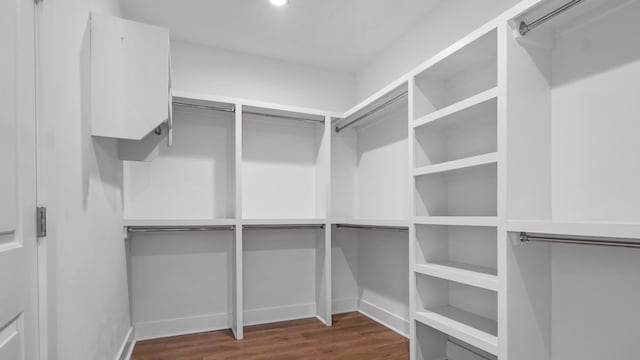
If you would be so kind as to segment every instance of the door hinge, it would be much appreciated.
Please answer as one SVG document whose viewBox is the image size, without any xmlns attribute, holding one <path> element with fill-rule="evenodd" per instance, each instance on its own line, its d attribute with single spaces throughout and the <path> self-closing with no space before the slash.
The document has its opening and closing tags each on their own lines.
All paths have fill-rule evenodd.
<svg viewBox="0 0 640 360">
<path fill-rule="evenodd" d="M 42 238 L 47 236 L 47 208 L 45 207 L 37 207 L 37 236 L 38 238 Z"/>
</svg>

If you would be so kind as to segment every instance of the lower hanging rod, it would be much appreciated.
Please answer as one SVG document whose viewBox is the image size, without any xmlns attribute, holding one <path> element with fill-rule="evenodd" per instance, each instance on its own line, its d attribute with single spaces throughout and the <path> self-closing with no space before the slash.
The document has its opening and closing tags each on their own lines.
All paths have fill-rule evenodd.
<svg viewBox="0 0 640 360">
<path fill-rule="evenodd" d="M 528 24 L 524 21 L 521 21 L 519 27 L 519 32 L 523 37 L 529 32 L 537 27 L 553 18 L 558 15 L 566 11 L 582 2 L 584 0 L 573 0 L 550 12 L 535 20 Z"/>
<path fill-rule="evenodd" d="M 620 240 L 606 240 L 584 239 L 562 237 L 530 235 L 525 232 L 520 232 L 520 241 L 525 242 L 546 242 L 550 243 L 573 244 L 583 245 L 604 246 L 614 247 L 635 248 L 640 248 L 640 243 Z"/>
<path fill-rule="evenodd" d="M 354 119 L 345 124 L 336 126 L 335 129 L 336 132 L 339 132 L 348 127 L 368 117 L 397 102 L 408 95 L 408 90 L 401 93 L 382 104 Z"/>
<path fill-rule="evenodd" d="M 243 225 L 243 230 L 299 230 L 303 229 L 305 230 L 309 229 L 314 230 L 324 229 L 326 225 L 322 224 L 300 224 L 298 225 Z"/>
<path fill-rule="evenodd" d="M 396 226 L 375 226 L 363 225 L 341 224 L 336 224 L 337 229 L 338 228 L 353 229 L 359 229 L 374 230 L 383 231 L 402 232 L 406 232 L 410 229 L 408 227 Z"/>
<path fill-rule="evenodd" d="M 211 226 L 147 226 L 130 226 L 126 227 L 126 232 L 193 232 L 216 231 L 234 231 L 236 226 L 230 225 L 213 225 Z"/>
</svg>

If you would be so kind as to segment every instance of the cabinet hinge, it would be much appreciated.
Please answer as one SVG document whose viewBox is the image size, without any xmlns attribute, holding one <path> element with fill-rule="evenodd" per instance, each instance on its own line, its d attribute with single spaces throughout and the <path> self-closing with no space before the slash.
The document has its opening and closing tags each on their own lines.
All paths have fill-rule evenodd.
<svg viewBox="0 0 640 360">
<path fill-rule="evenodd" d="M 38 238 L 42 238 L 47 236 L 47 211 L 46 207 L 37 207 L 37 236 Z"/>
</svg>

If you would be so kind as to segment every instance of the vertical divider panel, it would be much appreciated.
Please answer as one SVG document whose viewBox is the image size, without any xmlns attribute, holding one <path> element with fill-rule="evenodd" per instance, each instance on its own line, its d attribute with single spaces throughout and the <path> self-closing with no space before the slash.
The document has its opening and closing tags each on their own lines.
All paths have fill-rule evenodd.
<svg viewBox="0 0 640 360">
<path fill-rule="evenodd" d="M 322 240 L 322 246 L 316 250 L 323 255 L 321 257 L 322 262 L 319 271 L 323 272 L 319 277 L 321 282 L 318 286 L 319 291 L 317 295 L 317 316 L 322 319 L 327 326 L 332 326 L 332 274 L 331 251 L 332 228 L 330 220 L 331 214 L 331 141 L 332 128 L 330 116 L 325 116 L 325 120 L 323 130 L 322 143 L 320 147 L 320 159 L 319 168 L 322 174 L 320 178 L 324 198 L 322 206 L 324 207 L 323 211 L 319 214 L 326 219 L 325 223 L 324 236 Z"/>
<path fill-rule="evenodd" d="M 507 161 L 506 151 L 507 147 L 507 63 L 507 37 L 511 36 L 507 22 L 497 25 L 497 85 L 498 89 L 497 110 L 497 150 L 498 154 L 497 173 L 497 214 L 498 218 L 497 239 L 497 273 L 498 277 L 497 306 L 498 359 L 507 359 L 507 284 L 507 245 L 508 238 L 506 230 L 506 203 L 507 191 L 506 187 Z"/>
<path fill-rule="evenodd" d="M 244 321 L 243 313 L 244 309 L 243 300 L 243 241 L 242 218 L 242 160 L 243 156 L 242 151 L 243 147 L 242 142 L 243 135 L 242 131 L 243 127 L 242 120 L 242 104 L 236 104 L 235 121 L 235 198 L 236 205 L 235 222 L 234 269 L 234 314 L 233 331 L 237 340 L 243 340 L 243 329 Z"/>
<path fill-rule="evenodd" d="M 410 340 L 410 360 L 415 360 L 418 343 L 416 339 L 416 324 L 414 319 L 416 310 L 416 276 L 414 270 L 414 266 L 416 259 L 416 229 L 413 220 L 415 205 L 414 207 L 415 193 L 415 179 L 413 175 L 414 161 L 414 141 L 415 134 L 412 125 L 415 109 L 415 77 L 412 76 L 408 82 L 408 118 L 407 122 L 408 130 L 408 169 L 409 173 L 407 175 L 409 183 L 408 189 L 409 193 L 408 201 L 410 221 L 409 225 L 409 316 Z"/>
</svg>

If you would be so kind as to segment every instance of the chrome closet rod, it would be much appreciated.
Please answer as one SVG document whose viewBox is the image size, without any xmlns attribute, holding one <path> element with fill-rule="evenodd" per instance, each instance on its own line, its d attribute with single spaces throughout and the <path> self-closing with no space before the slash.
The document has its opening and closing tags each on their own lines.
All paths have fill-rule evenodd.
<svg viewBox="0 0 640 360">
<path fill-rule="evenodd" d="M 408 91 L 405 91 L 400 94 L 380 105 L 351 121 L 343 125 L 338 125 L 335 127 L 335 131 L 338 132 L 378 112 L 388 106 L 393 104 L 397 102 L 401 99 L 408 95 Z"/>
<path fill-rule="evenodd" d="M 198 232 L 207 231 L 231 231 L 235 230 L 235 226 L 231 225 L 214 225 L 210 226 L 130 226 L 126 227 L 127 232 L 193 232 L 200 231 Z"/>
<path fill-rule="evenodd" d="M 316 230 L 325 228 L 325 224 L 301 224 L 299 225 L 243 225 L 243 230 L 290 230 L 307 229 L 311 229 Z"/>
<path fill-rule="evenodd" d="M 409 230 L 408 227 L 396 226 L 375 226 L 363 225 L 341 224 L 336 224 L 336 228 L 356 229 L 377 230 L 382 231 L 405 232 Z"/>
<path fill-rule="evenodd" d="M 194 104 L 185 103 L 177 102 L 173 102 L 173 105 L 179 106 L 190 107 L 217 111 L 226 112 L 235 112 L 235 107 L 228 108 L 215 106 L 208 105 Z"/>
<path fill-rule="evenodd" d="M 320 123 L 324 123 L 324 119 L 315 119 L 300 117 L 291 116 L 283 115 L 279 115 L 266 113 L 251 111 L 243 111 L 243 114 L 255 115 L 260 116 L 275 118 L 288 120 L 303 121 L 313 122 Z"/>
<path fill-rule="evenodd" d="M 271 114 L 262 112 L 250 111 L 243 111 L 243 114 L 262 116 L 281 119 L 290 120 L 315 122 L 323 123 L 325 119 L 313 119 L 309 118 L 299 117 L 284 115 Z M 173 105 L 180 106 L 197 108 L 216 111 L 227 112 L 234 112 L 236 111 L 235 107 L 228 108 L 208 105 L 196 104 L 185 103 L 179 102 L 173 102 Z"/>
<path fill-rule="evenodd" d="M 519 31 L 522 36 L 526 35 L 527 33 L 558 15 L 566 11 L 582 2 L 584 0 L 573 0 L 550 12 L 535 20 L 528 24 L 524 21 L 521 21 L 519 27 Z"/>
<path fill-rule="evenodd" d="M 551 243 L 572 244 L 615 247 L 634 248 L 640 248 L 640 243 L 628 241 L 616 240 L 601 240 L 578 238 L 573 238 L 550 236 L 546 236 L 530 235 L 525 232 L 520 232 L 520 241 L 525 242 L 546 242 Z"/>
</svg>

